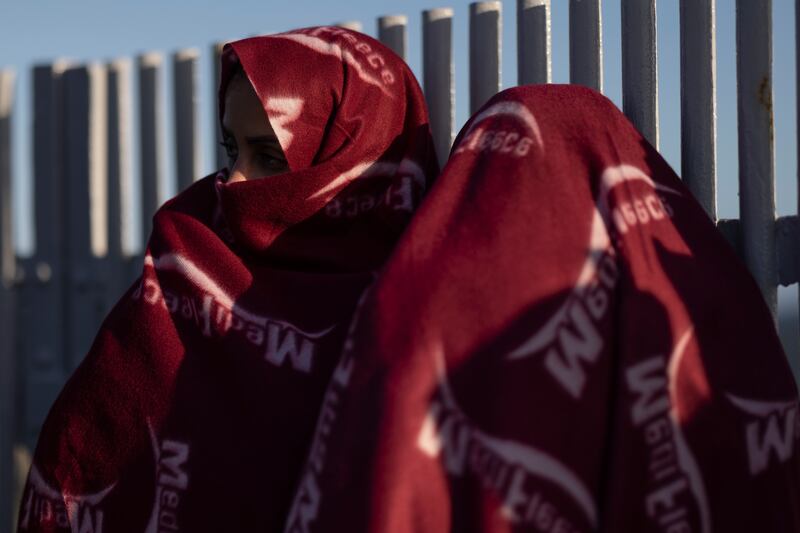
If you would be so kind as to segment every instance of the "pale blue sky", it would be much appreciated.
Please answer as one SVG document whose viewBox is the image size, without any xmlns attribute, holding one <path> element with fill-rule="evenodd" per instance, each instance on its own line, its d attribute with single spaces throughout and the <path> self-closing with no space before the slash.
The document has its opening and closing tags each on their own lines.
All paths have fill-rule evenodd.
<svg viewBox="0 0 800 533">
<path fill-rule="evenodd" d="M 467 117 L 467 51 L 468 1 L 435 2 L 416 0 L 373 0 L 268 2 L 251 0 L 138 0 L 134 2 L 99 0 L 42 0 L 6 1 L 0 4 L 0 68 L 12 67 L 18 72 L 14 159 L 15 205 L 21 209 L 16 219 L 18 246 L 24 251 L 31 250 L 30 211 L 30 145 L 30 66 L 64 56 L 78 62 L 116 58 L 154 50 L 169 53 L 184 47 L 199 47 L 201 54 L 201 146 L 205 149 L 203 172 L 211 171 L 213 112 L 209 49 L 213 41 L 230 40 L 248 35 L 345 20 L 361 20 L 365 32 L 374 36 L 377 16 L 402 13 L 409 17 L 409 63 L 416 74 L 421 75 L 421 11 L 428 8 L 449 6 L 454 8 L 454 42 L 456 57 L 457 128 Z M 778 214 L 796 214 L 797 196 L 797 167 L 794 14 L 794 1 L 773 0 L 775 134 Z M 738 217 L 735 52 L 735 0 L 717 0 L 717 44 L 719 215 L 724 218 Z M 675 169 L 680 170 L 680 118 L 678 0 L 658 0 L 659 94 L 661 124 L 661 151 Z M 619 0 L 603 0 L 605 94 L 621 106 Z M 553 74 L 554 82 L 568 82 L 567 0 L 552 0 Z M 516 84 L 515 41 L 515 2 L 503 2 L 503 87 Z M 171 109 L 166 107 L 167 141 L 171 142 Z M 796 302 L 795 292 L 782 291 L 781 300 Z M 169 181 L 173 181 L 172 159 L 164 163 Z M 169 69 L 165 69 L 165 88 L 171 82 Z M 169 185 L 166 195 L 174 192 L 174 185 Z"/>
</svg>

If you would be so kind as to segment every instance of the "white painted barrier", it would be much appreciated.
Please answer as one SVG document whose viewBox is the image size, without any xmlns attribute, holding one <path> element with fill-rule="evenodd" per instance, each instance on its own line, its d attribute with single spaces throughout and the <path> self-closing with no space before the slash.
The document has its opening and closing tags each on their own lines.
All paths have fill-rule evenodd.
<svg viewBox="0 0 800 533">
<path fill-rule="evenodd" d="M 756 279 L 768 304 L 773 311 L 777 308 L 777 276 L 775 224 L 776 216 L 774 162 L 774 134 L 772 100 L 772 0 L 737 0 L 736 7 L 738 112 L 739 129 L 739 188 L 742 246 L 742 256 Z"/>
<path fill-rule="evenodd" d="M 391 16 L 386 16 L 378 18 L 378 40 L 395 52 L 399 56 L 405 60 L 407 57 L 407 17 L 404 15 L 395 15 Z"/>
<path fill-rule="evenodd" d="M 14 314 L 15 303 L 12 289 L 14 273 L 14 258 L 11 210 L 11 126 L 14 97 L 15 74 L 11 71 L 0 72 L 0 531 L 10 531 L 13 526 L 11 521 L 13 516 L 11 495 L 14 489 L 13 449 L 15 442 L 15 432 L 18 414 L 15 408 L 16 384 L 16 363 L 14 341 Z"/>
<path fill-rule="evenodd" d="M 484 103 L 501 89 L 501 1 L 489 1 L 487 2 L 475 2 L 470 5 L 469 38 L 469 67 L 470 113 L 477 111 Z"/>
<path fill-rule="evenodd" d="M 681 128 L 681 177 L 713 221 L 717 219 L 716 176 L 716 57 L 715 20 L 715 0 L 680 0 Z"/>
<path fill-rule="evenodd" d="M 141 189 L 142 248 L 144 248 L 151 228 L 151 220 L 161 203 L 159 196 L 164 178 L 163 168 L 164 130 L 164 109 L 161 88 L 161 78 L 163 74 L 163 56 L 158 53 L 148 53 L 138 56 L 139 82 L 139 130 Z"/>
<path fill-rule="evenodd" d="M 455 121 L 455 96 L 452 28 L 453 10 L 449 8 L 438 8 L 425 11 L 422 15 L 423 78 L 422 83 L 429 112 L 433 139 L 439 160 L 442 165 L 447 158 L 453 140 Z"/>
<path fill-rule="evenodd" d="M 570 83 L 583 85 L 601 91 L 603 87 L 603 54 L 601 4 L 601 0 L 569 0 L 569 49 Z"/>
<path fill-rule="evenodd" d="M 658 148 L 658 105 L 656 19 L 656 0 L 621 0 L 622 72 L 623 110 L 637 128 L 652 145 Z"/>
<path fill-rule="evenodd" d="M 518 85 L 550 83 L 552 79 L 551 50 L 551 0 L 517 0 L 517 55 Z"/>
</svg>

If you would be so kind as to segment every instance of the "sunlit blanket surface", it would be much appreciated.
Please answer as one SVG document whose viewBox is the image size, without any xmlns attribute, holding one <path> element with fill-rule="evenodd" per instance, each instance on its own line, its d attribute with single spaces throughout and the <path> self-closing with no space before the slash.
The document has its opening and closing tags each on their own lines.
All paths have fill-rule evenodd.
<svg viewBox="0 0 800 533">
<path fill-rule="evenodd" d="M 370 37 L 338 28 L 314 28 L 249 39 L 230 44 L 223 54 L 220 115 L 227 85 L 239 62 L 261 100 L 292 171 L 287 174 L 226 184 L 227 171 L 203 179 L 166 204 L 155 216 L 141 277 L 109 314 L 85 360 L 66 385 L 44 425 L 20 508 L 20 532 L 261 532 L 282 530 L 310 443 L 325 387 L 337 362 L 357 299 L 393 248 L 427 186 L 438 173 L 424 100 L 414 76 L 402 60 Z"/>
<path fill-rule="evenodd" d="M 468 122 L 457 139 L 450 160 L 400 242 L 381 277 L 364 298 L 322 404 L 314 442 L 286 529 L 290 532 L 436 533 L 441 532 L 780 533 L 800 532 L 800 425 L 797 390 L 769 313 L 753 280 L 673 171 L 609 101 L 588 89 L 564 85 L 515 88 L 494 97 Z"/>
</svg>

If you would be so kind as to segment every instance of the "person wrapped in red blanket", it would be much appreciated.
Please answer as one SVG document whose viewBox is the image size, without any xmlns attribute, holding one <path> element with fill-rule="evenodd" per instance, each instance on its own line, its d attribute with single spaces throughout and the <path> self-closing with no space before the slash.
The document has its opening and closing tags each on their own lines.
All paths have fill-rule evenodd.
<svg viewBox="0 0 800 533">
<path fill-rule="evenodd" d="M 223 53 L 220 111 L 232 167 L 199 181 L 163 206 L 155 216 L 141 277 L 106 318 L 89 353 L 55 403 L 42 430 L 19 510 L 20 532 L 224 532 L 279 531 L 283 526 L 313 433 L 317 413 L 359 296 L 388 256 L 429 183 L 438 173 L 423 96 L 412 73 L 399 57 L 370 37 L 343 29 L 322 27 L 242 40 L 228 45 Z M 242 98 L 257 98 L 255 115 L 225 91 L 230 84 Z M 226 104 L 237 109 L 226 115 Z"/>
<path fill-rule="evenodd" d="M 785 533 L 800 531 L 800 426 L 798 393 L 769 312 L 753 279 L 677 176 L 612 103 L 596 92 L 576 86 L 549 85 L 512 88 L 494 97 L 470 119 L 455 142 L 451 157 L 378 279 L 362 301 L 324 400 L 311 450 L 286 528 L 286 532 L 438 533 L 442 532 Z"/>
</svg>

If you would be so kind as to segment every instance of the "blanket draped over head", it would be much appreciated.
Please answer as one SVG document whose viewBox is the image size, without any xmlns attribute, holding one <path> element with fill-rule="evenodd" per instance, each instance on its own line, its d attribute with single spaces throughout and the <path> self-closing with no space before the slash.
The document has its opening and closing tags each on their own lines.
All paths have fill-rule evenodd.
<svg viewBox="0 0 800 533">
<path fill-rule="evenodd" d="M 659 533 L 800 532 L 800 425 L 797 390 L 770 315 L 753 280 L 675 173 L 610 102 L 589 89 L 567 86 L 538 86 L 511 89 L 491 99 L 463 128 L 448 163 L 358 311 L 324 399 L 311 451 L 287 524 L 286 532 L 438 533 L 442 532 Z"/>
<path fill-rule="evenodd" d="M 21 504 L 19 531 L 126 532 L 278 532 L 283 526 L 311 439 L 318 410 L 359 296 L 393 248 L 424 191 L 437 172 L 424 100 L 414 77 L 403 61 L 375 40 L 348 30 L 320 27 L 233 42 L 224 49 L 220 101 L 223 105 L 226 85 L 240 65 L 258 95 L 292 170 L 286 174 L 226 184 L 227 170 L 202 179 L 163 206 L 155 216 L 141 277 L 106 318 L 87 357 L 63 389 L 43 428 Z"/>
</svg>

